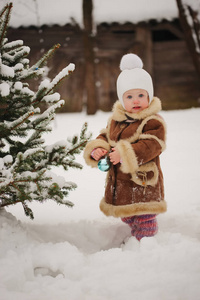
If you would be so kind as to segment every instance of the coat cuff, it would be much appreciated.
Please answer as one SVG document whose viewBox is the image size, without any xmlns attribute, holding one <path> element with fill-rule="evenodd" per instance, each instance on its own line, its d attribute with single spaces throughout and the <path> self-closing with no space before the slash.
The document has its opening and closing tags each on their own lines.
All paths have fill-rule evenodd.
<svg viewBox="0 0 200 300">
<path fill-rule="evenodd" d="M 136 171 L 139 167 L 137 157 L 133 149 L 131 144 L 127 141 L 121 140 L 116 144 L 116 148 L 117 148 L 120 154 L 120 157 L 122 162 L 121 167 L 120 166 L 122 172 L 127 173 L 132 173 Z"/>
<path fill-rule="evenodd" d="M 87 143 L 86 147 L 85 147 L 83 156 L 85 160 L 86 163 L 92 167 L 98 167 L 98 161 L 94 160 L 91 155 L 92 151 L 96 148 L 103 148 L 109 152 L 110 150 L 110 144 L 105 141 L 101 139 L 95 139 L 97 140 L 93 140 Z"/>
</svg>

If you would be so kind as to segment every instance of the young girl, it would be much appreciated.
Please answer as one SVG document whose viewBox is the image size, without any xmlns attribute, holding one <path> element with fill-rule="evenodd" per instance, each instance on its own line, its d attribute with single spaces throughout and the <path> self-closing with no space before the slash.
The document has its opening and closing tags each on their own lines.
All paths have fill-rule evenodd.
<svg viewBox="0 0 200 300">
<path fill-rule="evenodd" d="M 165 148 L 165 141 L 166 127 L 164 121 L 158 113 L 161 109 L 161 103 L 159 99 L 153 96 L 153 85 L 151 77 L 143 68 L 142 60 L 136 54 L 127 54 L 122 57 L 120 65 L 121 72 L 117 80 L 117 88 L 118 100 L 114 105 L 112 114 L 108 121 L 107 127 L 101 131 L 100 135 L 96 139 L 89 142 L 86 147 L 84 153 L 85 162 L 92 167 L 97 167 L 99 160 L 106 155 L 110 157 L 111 166 L 106 179 L 105 195 L 100 204 L 101 211 L 107 216 L 120 217 L 124 222 L 130 226 L 132 235 L 139 240 L 144 237 L 154 236 L 158 230 L 156 215 L 166 211 L 166 204 L 164 197 L 163 177 L 160 165 L 159 156 Z"/>
</svg>

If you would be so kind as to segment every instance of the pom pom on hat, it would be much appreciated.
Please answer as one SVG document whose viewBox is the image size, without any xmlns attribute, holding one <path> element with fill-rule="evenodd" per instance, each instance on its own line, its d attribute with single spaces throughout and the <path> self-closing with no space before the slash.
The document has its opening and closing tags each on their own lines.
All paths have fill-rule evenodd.
<svg viewBox="0 0 200 300">
<path fill-rule="evenodd" d="M 135 54 L 131 53 L 125 55 L 121 58 L 120 67 L 121 72 L 117 80 L 117 90 L 118 98 L 124 108 L 123 98 L 123 94 L 127 91 L 133 89 L 143 89 L 147 91 L 149 96 L 149 101 L 150 103 L 153 98 L 153 86 L 152 79 L 149 73 L 144 70 L 143 67 L 143 63 L 139 56 Z"/>
<path fill-rule="evenodd" d="M 135 55 L 137 54 L 130 53 L 125 55 L 124 55 L 121 60 L 120 65 L 120 70 L 122 71 L 128 69 L 141 68 L 142 70 L 143 66 L 143 63 L 139 56 Z"/>
</svg>

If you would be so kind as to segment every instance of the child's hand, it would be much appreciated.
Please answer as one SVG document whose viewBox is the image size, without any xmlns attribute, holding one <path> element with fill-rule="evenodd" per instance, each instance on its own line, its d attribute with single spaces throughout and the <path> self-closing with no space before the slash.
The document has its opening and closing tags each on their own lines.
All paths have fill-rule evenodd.
<svg viewBox="0 0 200 300">
<path fill-rule="evenodd" d="M 101 157 L 102 157 L 106 155 L 108 151 L 102 148 L 97 148 L 93 151 L 92 156 L 97 162 Z"/>
<path fill-rule="evenodd" d="M 113 164 L 114 165 L 118 164 L 119 163 L 121 158 L 120 157 L 119 151 L 115 148 L 112 148 L 112 151 L 109 155 L 110 160 Z"/>
</svg>

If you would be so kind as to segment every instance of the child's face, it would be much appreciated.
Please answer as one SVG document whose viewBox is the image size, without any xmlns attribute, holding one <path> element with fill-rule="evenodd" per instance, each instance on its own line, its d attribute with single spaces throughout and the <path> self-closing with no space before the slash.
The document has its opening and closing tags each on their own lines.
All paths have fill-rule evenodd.
<svg viewBox="0 0 200 300">
<path fill-rule="evenodd" d="M 126 111 L 132 113 L 137 113 L 141 111 L 149 106 L 149 99 L 147 91 L 142 89 L 132 89 L 127 91 L 123 94 L 123 98 L 124 106 Z"/>
</svg>

